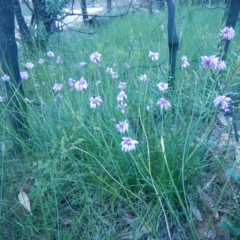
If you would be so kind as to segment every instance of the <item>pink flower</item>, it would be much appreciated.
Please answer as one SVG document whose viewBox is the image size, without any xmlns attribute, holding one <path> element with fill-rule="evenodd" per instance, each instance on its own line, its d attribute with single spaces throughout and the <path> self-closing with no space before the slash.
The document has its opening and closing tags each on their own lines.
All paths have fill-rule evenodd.
<svg viewBox="0 0 240 240">
<path fill-rule="evenodd" d="M 124 82 L 120 82 L 118 88 L 122 90 L 124 90 L 126 88 L 126 84 L 128 83 Z"/>
<path fill-rule="evenodd" d="M 25 72 L 20 72 L 20 75 L 22 79 L 27 80 L 29 77 L 28 73 L 24 71 Z"/>
<path fill-rule="evenodd" d="M 88 84 L 87 83 L 85 79 L 83 78 L 80 79 L 80 80 L 76 82 L 74 86 L 76 90 L 80 91 L 84 89 L 87 89 Z"/>
<path fill-rule="evenodd" d="M 95 98 L 93 97 L 90 98 L 90 106 L 91 108 L 95 108 L 100 105 L 101 101 L 102 103 L 102 98 L 101 100 L 100 96 L 96 97 Z"/>
<path fill-rule="evenodd" d="M 185 56 L 184 55 L 181 59 L 182 62 L 181 67 L 183 69 L 184 69 L 190 66 L 189 61 L 188 63 L 188 58 Z"/>
<path fill-rule="evenodd" d="M 52 51 L 48 51 L 47 54 L 47 56 L 52 58 L 53 56 L 54 58 L 54 53 Z"/>
<path fill-rule="evenodd" d="M 120 124 L 116 124 L 116 127 L 119 132 L 122 133 L 128 132 L 129 125 L 128 124 L 126 119 L 125 121 L 121 122 L 118 123 Z"/>
<path fill-rule="evenodd" d="M 43 64 L 44 62 L 44 61 L 41 57 L 38 62 L 39 64 Z"/>
<path fill-rule="evenodd" d="M 225 62 L 220 59 L 214 55 L 210 56 L 202 56 L 201 58 L 202 60 L 201 65 L 205 68 L 210 68 L 218 70 L 223 70 L 227 67 L 226 66 Z"/>
<path fill-rule="evenodd" d="M 4 97 L 0 96 L 0 102 L 4 102 Z"/>
<path fill-rule="evenodd" d="M 78 66 L 80 69 L 84 67 L 86 64 L 85 62 L 80 62 Z"/>
<path fill-rule="evenodd" d="M 57 65 L 58 64 L 62 64 L 62 60 L 60 56 L 58 56 L 56 60 Z"/>
<path fill-rule="evenodd" d="M 99 79 L 97 82 L 96 80 L 95 86 L 98 86 L 101 82 Z"/>
<path fill-rule="evenodd" d="M 160 82 L 161 83 L 157 84 L 157 86 L 159 90 L 159 91 L 163 92 L 167 90 L 168 88 L 168 83 Z"/>
<path fill-rule="evenodd" d="M 25 67 L 28 69 L 30 69 L 34 68 L 34 64 L 30 63 L 32 62 L 27 62 L 25 65 Z"/>
<path fill-rule="evenodd" d="M 169 101 L 163 98 L 160 98 L 160 99 L 157 104 L 159 105 L 161 109 L 166 110 L 168 110 L 171 106 L 171 105 Z"/>
<path fill-rule="evenodd" d="M 9 76 L 5 74 L 2 76 L 2 80 L 5 81 L 10 81 L 10 76 Z"/>
<path fill-rule="evenodd" d="M 118 74 L 116 72 L 112 71 L 111 73 L 111 77 L 115 79 L 118 78 Z"/>
<path fill-rule="evenodd" d="M 159 53 L 155 53 L 151 51 L 149 51 L 149 53 L 148 57 L 153 61 L 157 61 L 159 58 Z"/>
<path fill-rule="evenodd" d="M 201 65 L 205 68 L 215 68 L 217 66 L 218 58 L 214 55 L 210 56 L 202 56 L 201 59 L 202 60 Z"/>
<path fill-rule="evenodd" d="M 117 97 L 117 101 L 119 102 L 123 102 L 125 98 L 126 100 L 127 98 L 127 96 L 123 90 L 121 90 Z"/>
<path fill-rule="evenodd" d="M 107 66 L 106 72 L 112 74 L 113 70 L 112 68 L 108 67 Z"/>
<path fill-rule="evenodd" d="M 164 25 L 161 25 L 160 28 L 162 30 L 164 30 Z"/>
<path fill-rule="evenodd" d="M 146 111 L 149 112 L 151 111 L 151 109 L 149 105 L 146 106 Z"/>
<path fill-rule="evenodd" d="M 70 78 L 69 77 L 68 83 L 70 87 L 74 87 L 76 82 L 74 79 Z"/>
<path fill-rule="evenodd" d="M 213 102 L 215 107 L 221 106 L 220 107 L 220 109 L 224 111 L 225 112 L 229 111 L 228 106 L 229 108 L 229 106 L 228 102 L 231 101 L 231 98 L 225 96 L 225 95 L 221 95 L 217 97 L 216 97 Z"/>
<path fill-rule="evenodd" d="M 126 113 L 125 112 L 127 105 L 128 104 L 122 102 L 116 107 L 120 109 L 122 113 Z"/>
<path fill-rule="evenodd" d="M 227 40 L 231 40 L 235 35 L 235 31 L 232 27 L 228 28 L 230 27 L 225 27 L 221 30 L 220 31 L 220 37 Z"/>
<path fill-rule="evenodd" d="M 219 59 L 217 63 L 216 69 L 219 70 L 224 70 L 226 67 L 225 61 L 223 61 Z"/>
<path fill-rule="evenodd" d="M 141 74 L 138 79 L 140 80 L 138 81 L 146 81 L 147 79 L 147 75 L 145 74 Z"/>
<path fill-rule="evenodd" d="M 126 61 L 125 66 L 125 67 L 129 69 L 130 67 L 130 66 Z"/>
<path fill-rule="evenodd" d="M 63 86 L 64 85 L 60 84 L 55 83 L 53 87 L 53 90 L 56 92 L 58 92 L 62 90 Z"/>
<path fill-rule="evenodd" d="M 90 55 L 90 59 L 93 63 L 97 64 L 100 60 L 101 56 L 102 55 L 97 52 L 96 52 Z"/>
<path fill-rule="evenodd" d="M 134 140 L 131 138 L 127 137 L 123 137 L 122 140 L 121 144 L 121 148 L 123 152 L 127 152 L 130 151 L 135 150 L 135 145 L 138 144 L 138 141 Z"/>
</svg>

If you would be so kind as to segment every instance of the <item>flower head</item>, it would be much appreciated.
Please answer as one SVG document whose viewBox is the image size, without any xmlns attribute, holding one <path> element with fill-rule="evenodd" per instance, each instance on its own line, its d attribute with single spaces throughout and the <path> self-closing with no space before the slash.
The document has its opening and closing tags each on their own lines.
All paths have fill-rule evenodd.
<svg viewBox="0 0 240 240">
<path fill-rule="evenodd" d="M 5 81 L 10 81 L 10 76 L 9 76 L 5 74 L 2 76 L 2 80 Z"/>
<path fill-rule="evenodd" d="M 138 141 L 134 140 L 131 138 L 127 137 L 123 137 L 122 140 L 121 144 L 121 148 L 123 152 L 127 152 L 130 151 L 135 150 L 135 145 L 138 144 Z"/>
<path fill-rule="evenodd" d="M 106 72 L 112 74 L 113 70 L 112 68 L 108 67 L 107 66 Z"/>
<path fill-rule="evenodd" d="M 122 133 L 128 132 L 129 124 L 128 126 L 127 120 L 123 121 L 118 123 L 120 124 L 116 124 L 116 127 L 119 132 Z"/>
<path fill-rule="evenodd" d="M 147 75 L 145 74 L 141 74 L 138 79 L 140 79 L 138 80 L 143 82 L 147 80 Z"/>
<path fill-rule="evenodd" d="M 122 113 L 126 113 L 125 112 L 127 105 L 126 103 L 120 102 L 120 104 L 116 107 L 120 109 Z"/>
<path fill-rule="evenodd" d="M 94 53 L 90 55 L 90 59 L 93 63 L 97 64 L 100 60 L 101 56 L 101 54 L 97 52 Z"/>
<path fill-rule="evenodd" d="M 63 86 L 62 84 L 55 83 L 53 87 L 54 92 L 58 92 L 62 90 Z"/>
<path fill-rule="evenodd" d="M 29 77 L 28 73 L 24 71 L 25 72 L 20 72 L 20 75 L 22 79 L 27 80 Z"/>
<path fill-rule="evenodd" d="M 34 64 L 30 62 L 27 62 L 25 65 L 25 66 L 27 69 L 31 69 L 34 68 Z"/>
<path fill-rule="evenodd" d="M 111 73 L 111 77 L 115 79 L 118 78 L 118 74 L 116 72 L 112 71 Z"/>
<path fill-rule="evenodd" d="M 157 104 L 159 105 L 161 109 L 166 110 L 168 110 L 171 106 L 171 105 L 169 101 L 163 98 L 160 98 L 160 99 Z"/>
<path fill-rule="evenodd" d="M 226 67 L 225 61 L 219 59 L 217 63 L 216 69 L 219 70 L 224 70 Z"/>
<path fill-rule="evenodd" d="M 229 108 L 229 106 L 228 102 L 231 101 L 231 98 L 225 96 L 225 95 L 221 95 L 217 97 L 216 97 L 213 102 L 215 107 L 221 106 L 220 107 L 220 109 L 224 111 L 225 112 L 229 111 L 228 106 Z"/>
<path fill-rule="evenodd" d="M 231 40 L 235 35 L 235 31 L 232 27 L 228 28 L 230 27 L 225 27 L 221 30 L 220 31 L 220 37 L 227 40 Z"/>
<path fill-rule="evenodd" d="M 52 51 L 48 51 L 47 54 L 47 56 L 53 58 L 54 57 L 54 53 Z"/>
<path fill-rule="evenodd" d="M 43 64 L 44 62 L 44 61 L 41 57 L 38 62 L 39 64 Z"/>
<path fill-rule="evenodd" d="M 68 83 L 70 87 L 74 87 L 76 82 L 74 79 L 70 78 L 69 77 Z"/>
<path fill-rule="evenodd" d="M 56 60 L 57 65 L 58 64 L 62 64 L 62 60 L 60 56 L 58 56 Z"/>
<path fill-rule="evenodd" d="M 127 98 L 127 96 L 123 90 L 121 90 L 117 97 L 117 101 L 119 102 L 123 102 L 125 98 L 126 100 Z"/>
<path fill-rule="evenodd" d="M 219 61 L 218 57 L 217 57 L 214 55 L 210 56 L 202 56 L 201 59 L 202 60 L 201 65 L 205 68 L 215 68 L 217 67 L 218 59 Z"/>
<path fill-rule="evenodd" d="M 80 62 L 78 66 L 80 69 L 84 67 L 86 64 L 85 62 Z"/>
<path fill-rule="evenodd" d="M 84 89 L 87 89 L 88 83 L 87 85 L 87 81 L 83 78 L 82 77 L 79 81 L 75 82 L 74 86 L 77 91 L 80 91 Z"/>
<path fill-rule="evenodd" d="M 181 63 L 182 61 L 181 65 L 181 69 L 184 69 L 190 66 L 189 61 L 188 63 L 188 58 L 185 56 L 184 55 L 181 59 Z"/>
<path fill-rule="evenodd" d="M 126 87 L 127 83 L 126 82 L 122 82 L 120 81 L 118 88 L 122 90 L 124 90 Z"/>
<path fill-rule="evenodd" d="M 148 57 L 153 61 L 157 61 L 159 58 L 159 53 L 155 53 L 151 51 L 149 51 L 149 53 Z"/>
<path fill-rule="evenodd" d="M 4 97 L 0 96 L 0 102 L 4 102 Z"/>
<path fill-rule="evenodd" d="M 102 103 L 102 98 L 101 100 L 100 96 L 96 97 L 95 98 L 93 97 L 90 98 L 90 106 L 91 108 L 95 108 L 100 105 L 101 101 Z"/>
<path fill-rule="evenodd" d="M 167 90 L 168 88 L 168 83 L 160 82 L 161 83 L 157 84 L 157 86 L 159 90 L 159 91 L 163 92 Z"/>
</svg>

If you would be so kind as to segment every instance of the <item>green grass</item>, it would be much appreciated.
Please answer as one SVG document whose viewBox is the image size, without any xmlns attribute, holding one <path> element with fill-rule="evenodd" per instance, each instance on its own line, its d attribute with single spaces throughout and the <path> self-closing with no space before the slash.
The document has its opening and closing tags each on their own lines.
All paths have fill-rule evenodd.
<svg viewBox="0 0 240 240">
<path fill-rule="evenodd" d="M 239 51 L 239 35 L 234 38 L 227 60 L 227 70 L 219 74 L 200 67 L 201 56 L 216 54 L 219 30 L 224 26 L 221 22 L 222 9 L 212 11 L 190 7 L 176 9 L 177 27 L 181 42 L 181 47 L 178 53 L 178 65 L 175 89 L 164 93 L 164 97 L 171 102 L 171 108 L 167 111 L 161 111 L 157 103 L 162 95 L 156 85 L 161 81 L 167 82 L 168 64 L 168 56 L 166 10 L 155 16 L 137 13 L 126 16 L 98 29 L 96 34 L 90 35 L 77 34 L 52 36 L 45 52 L 22 53 L 20 60 L 21 70 L 28 60 L 35 64 L 34 68 L 28 71 L 30 77 L 24 83 L 27 98 L 30 139 L 26 141 L 19 140 L 25 150 L 22 154 L 13 157 L 14 132 L 10 128 L 6 117 L 1 119 L 1 144 L 6 146 L 6 150 L 1 151 L 0 236 L 5 239 L 170 239 L 169 233 L 173 239 L 199 239 L 198 225 L 190 209 L 191 200 L 203 211 L 196 188 L 205 186 L 207 176 L 223 173 L 223 162 L 213 163 L 214 159 L 208 162 L 206 155 L 217 142 L 212 140 L 213 133 L 216 128 L 216 108 L 212 105 L 215 97 L 226 93 L 225 80 L 235 92 L 240 88 L 237 82 L 239 61 L 236 56 Z M 127 107 L 124 115 L 117 107 L 118 83 L 126 82 Z M 121 149 L 122 136 L 130 136 L 139 142 L 134 151 L 124 153 Z M 32 216 L 18 202 L 17 195 L 20 188 L 27 192 L 31 204 Z M 82 76 L 88 81 L 88 89 L 79 92 L 68 85 L 68 78 L 79 80 Z M 124 134 L 118 133 L 115 124 L 127 119 L 129 124 L 129 132 Z M 96 51 L 102 54 L 99 68 L 90 62 L 89 55 Z M 94 109 L 90 108 L 89 99 L 93 96 L 101 96 L 103 102 Z M 182 71 L 180 58 L 184 55 L 189 58 L 191 67 Z M 112 67 L 119 75 L 119 79 L 112 79 L 106 71 L 106 67 Z M 148 58 L 149 50 L 159 53 L 159 61 L 151 62 Z M 55 83 L 64 84 L 61 92 L 55 94 L 52 88 Z M 7 116 L 7 105 L 1 103 L 1 116 Z M 223 191 L 219 190 L 218 205 L 224 204 Z M 139 74 L 147 74 L 148 79 L 145 83 L 138 80 Z M 50 50 L 55 53 L 55 58 L 50 58 L 45 54 Z M 81 69 L 78 68 L 78 63 L 83 61 L 88 64 Z M 63 64 L 56 64 L 56 56 L 61 56 Z M 40 57 L 46 61 L 42 66 L 37 63 Z M 151 108 L 150 112 L 145 111 L 147 106 Z M 162 24 L 165 30 L 159 29 Z M 97 80 L 102 82 L 96 86 Z"/>
</svg>

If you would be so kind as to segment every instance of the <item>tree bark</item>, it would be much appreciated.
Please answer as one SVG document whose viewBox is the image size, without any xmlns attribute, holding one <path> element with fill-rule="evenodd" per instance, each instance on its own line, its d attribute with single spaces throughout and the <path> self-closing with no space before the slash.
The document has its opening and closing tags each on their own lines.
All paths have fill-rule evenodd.
<svg viewBox="0 0 240 240">
<path fill-rule="evenodd" d="M 238 20 L 240 9 L 240 1 L 238 0 L 231 0 L 229 8 L 226 22 L 225 26 L 228 27 L 233 27 L 231 28 L 235 29 L 236 24 Z M 230 42 L 230 40 L 222 40 L 220 44 L 220 46 L 224 46 L 222 52 L 222 60 L 226 60 L 227 54 L 229 48 Z"/>
<path fill-rule="evenodd" d="M 14 7 L 14 11 L 15 15 L 19 28 L 20 35 L 24 46 L 33 47 L 33 40 L 31 36 L 30 32 L 22 14 L 22 13 L 20 5 L 19 0 L 13 0 Z"/>
<path fill-rule="evenodd" d="M 174 87 L 175 77 L 176 65 L 177 53 L 179 46 L 179 39 L 176 31 L 175 18 L 175 9 L 174 0 L 167 0 L 168 14 L 168 36 L 169 56 L 169 68 L 170 66 L 169 73 L 169 86 L 173 88 Z"/>
<path fill-rule="evenodd" d="M 10 120 L 14 130 L 22 137 L 26 138 L 27 134 L 27 112 L 26 105 L 24 99 L 24 91 L 20 75 L 18 60 L 18 50 L 15 37 L 15 28 L 14 11 L 13 4 L 12 0 L 0 0 L 0 57 L 1 67 L 3 71 L 6 75 L 10 76 L 10 81 L 5 81 L 6 91 L 7 89 L 8 104 L 8 108 L 10 115 Z"/>
<path fill-rule="evenodd" d="M 87 11 L 86 0 L 81 0 L 81 7 L 83 19 L 84 24 L 87 24 L 88 22 L 88 16 Z"/>
<path fill-rule="evenodd" d="M 111 0 L 107 0 L 107 11 L 110 12 L 112 8 L 112 1 Z"/>
</svg>

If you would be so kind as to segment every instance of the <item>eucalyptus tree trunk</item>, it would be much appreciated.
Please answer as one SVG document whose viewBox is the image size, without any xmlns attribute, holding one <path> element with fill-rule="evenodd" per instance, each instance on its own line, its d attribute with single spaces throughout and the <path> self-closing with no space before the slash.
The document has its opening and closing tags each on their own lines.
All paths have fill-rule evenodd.
<svg viewBox="0 0 240 240">
<path fill-rule="evenodd" d="M 152 0 L 146 0 L 147 6 L 148 8 L 148 12 L 151 14 L 153 14 L 152 7 Z"/>
<path fill-rule="evenodd" d="M 177 53 L 179 46 L 179 40 L 176 29 L 175 20 L 175 9 L 174 0 L 166 0 L 168 9 L 168 36 L 169 56 L 169 83 L 170 87 L 174 88 L 175 77 L 176 65 Z"/>
<path fill-rule="evenodd" d="M 0 61 L 2 70 L 4 74 L 10 76 L 10 80 L 5 82 L 6 89 L 8 100 L 8 111 L 10 115 L 10 120 L 14 130 L 21 137 L 27 137 L 27 115 L 26 105 L 24 101 L 24 91 L 20 75 L 18 60 L 18 50 L 15 37 L 15 31 L 14 9 L 12 0 L 0 0 Z"/>
<path fill-rule="evenodd" d="M 22 42 L 24 46 L 32 47 L 33 45 L 33 40 L 31 36 L 30 32 L 22 14 L 21 8 L 20 5 L 19 0 L 13 0 L 14 10 L 15 15 L 19 28 L 19 30 Z"/>
<path fill-rule="evenodd" d="M 87 24 L 88 22 L 88 16 L 87 11 L 86 0 L 81 0 L 81 7 L 83 19 L 84 24 Z"/>
<path fill-rule="evenodd" d="M 240 6 L 240 0 L 230 0 L 228 12 L 227 18 L 225 26 L 228 27 L 232 27 L 234 30 L 236 25 L 236 24 L 239 18 Z M 227 54 L 229 48 L 230 42 L 230 40 L 221 40 L 220 45 L 221 50 L 222 48 L 222 60 L 226 60 Z"/>
</svg>

